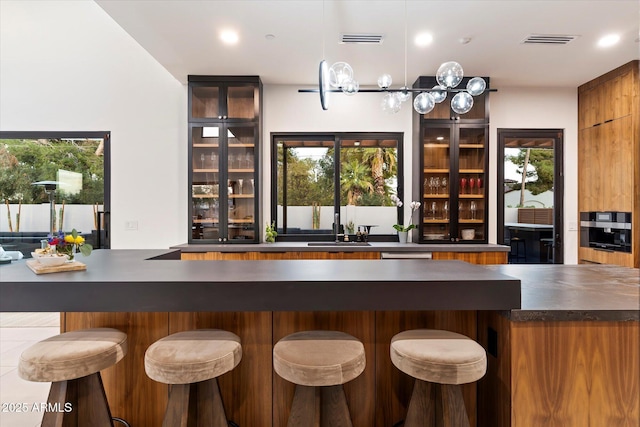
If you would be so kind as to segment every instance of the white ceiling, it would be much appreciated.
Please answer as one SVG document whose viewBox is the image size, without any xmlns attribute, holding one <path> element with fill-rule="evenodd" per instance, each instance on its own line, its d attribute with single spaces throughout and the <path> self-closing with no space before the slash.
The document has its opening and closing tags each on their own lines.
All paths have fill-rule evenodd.
<svg viewBox="0 0 640 427">
<path fill-rule="evenodd" d="M 640 56 L 640 4 L 638 0 L 570 1 L 474 0 L 423 1 L 411 0 L 279 0 L 192 1 L 166 0 L 95 0 L 109 15 L 178 80 L 185 82 L 189 74 L 216 75 L 259 75 L 265 84 L 317 85 L 317 68 L 323 56 L 329 64 L 339 61 L 350 63 L 361 86 L 375 85 L 378 76 L 386 72 L 392 75 L 395 87 L 404 84 L 405 45 L 407 49 L 407 82 L 411 85 L 419 75 L 434 75 L 441 62 L 454 60 L 462 64 L 466 75 L 490 76 L 492 86 L 544 86 L 575 87 Z M 383 33 L 386 37 L 381 45 L 346 45 L 337 43 L 340 33 Z M 577 39 L 566 45 L 524 45 L 521 40 L 532 34 L 578 35 Z M 220 41 L 218 32 L 227 28 L 237 30 L 241 39 L 236 46 L 227 46 Z M 599 48 L 596 44 L 600 36 L 615 32 L 622 38 L 618 44 L 608 49 Z M 413 42 L 415 34 L 426 31 L 433 35 L 433 42 L 427 48 L 417 48 Z M 468 44 L 461 44 L 459 40 L 465 37 L 472 38 Z M 271 41 L 264 38 L 268 33 L 276 36 Z"/>
</svg>

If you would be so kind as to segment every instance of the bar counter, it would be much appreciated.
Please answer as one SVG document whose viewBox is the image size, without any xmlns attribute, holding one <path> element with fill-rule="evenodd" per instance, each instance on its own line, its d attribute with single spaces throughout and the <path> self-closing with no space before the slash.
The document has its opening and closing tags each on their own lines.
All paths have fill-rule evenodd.
<svg viewBox="0 0 640 427">
<path fill-rule="evenodd" d="M 113 326 L 129 334 L 130 352 L 119 364 L 102 372 L 112 413 L 137 426 L 161 425 L 169 388 L 146 377 L 142 363 L 147 346 L 168 334 L 196 328 L 221 328 L 238 334 L 242 338 L 243 358 L 238 367 L 219 379 L 228 417 L 241 426 L 285 427 L 294 387 L 272 372 L 272 347 L 278 340 L 297 330 L 334 329 L 354 335 L 364 343 L 367 365 L 362 375 L 344 386 L 355 427 L 389 427 L 403 420 L 413 383 L 411 379 L 394 368 L 389 357 L 389 342 L 395 333 L 414 328 L 438 328 L 462 333 L 480 342 L 487 351 L 488 369 L 485 378 L 462 389 L 471 426 L 504 427 L 552 426 L 581 427 L 588 425 L 626 426 L 640 423 L 640 277 L 638 269 L 587 265 L 472 265 L 459 261 L 378 259 L 364 260 L 183 261 L 179 250 L 96 250 L 89 258 L 78 258 L 89 266 L 87 271 L 36 275 L 21 261 L 0 267 L 0 311 L 62 311 L 61 330 L 66 331 L 89 327 Z"/>
</svg>

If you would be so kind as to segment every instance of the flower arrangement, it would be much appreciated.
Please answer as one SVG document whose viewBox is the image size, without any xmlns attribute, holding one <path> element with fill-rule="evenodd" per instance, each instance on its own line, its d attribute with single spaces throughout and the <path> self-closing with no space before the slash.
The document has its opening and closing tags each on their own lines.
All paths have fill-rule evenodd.
<svg viewBox="0 0 640 427">
<path fill-rule="evenodd" d="M 392 227 L 399 232 L 407 232 L 411 230 L 416 227 L 412 222 L 414 212 L 420 207 L 421 203 L 413 200 L 410 204 L 411 212 L 409 225 L 405 226 L 401 224 L 396 224 Z M 395 203 L 398 208 L 403 206 L 403 202 L 395 195 L 391 195 L 391 200 Z"/>
<path fill-rule="evenodd" d="M 85 256 L 89 256 L 93 248 L 91 244 L 85 242 L 84 237 L 80 236 L 75 228 L 70 233 L 65 235 L 62 231 L 57 236 L 49 235 L 48 240 L 48 245 L 56 247 L 56 252 L 68 255 L 71 261 L 74 257 L 76 252 L 80 252 Z"/>
</svg>

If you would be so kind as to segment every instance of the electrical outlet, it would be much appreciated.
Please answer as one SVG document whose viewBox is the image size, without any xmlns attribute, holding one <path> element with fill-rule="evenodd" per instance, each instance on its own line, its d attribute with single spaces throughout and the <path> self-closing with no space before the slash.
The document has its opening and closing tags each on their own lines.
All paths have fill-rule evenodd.
<svg viewBox="0 0 640 427">
<path fill-rule="evenodd" d="M 125 224 L 125 229 L 133 231 L 138 230 L 138 221 L 132 220 L 130 221 L 126 221 Z"/>
</svg>

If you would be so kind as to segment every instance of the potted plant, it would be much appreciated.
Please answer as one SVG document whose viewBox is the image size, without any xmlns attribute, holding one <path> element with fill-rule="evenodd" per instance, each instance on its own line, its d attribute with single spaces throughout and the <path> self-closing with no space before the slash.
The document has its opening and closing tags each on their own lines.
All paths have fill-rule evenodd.
<svg viewBox="0 0 640 427">
<path fill-rule="evenodd" d="M 411 211 L 409 225 L 405 226 L 401 224 L 396 224 L 392 227 L 398 231 L 398 237 L 400 243 L 406 243 L 408 238 L 408 232 L 416 227 L 412 222 L 414 212 L 420 207 L 421 203 L 416 201 L 412 201 L 410 205 Z M 391 200 L 395 203 L 398 208 L 403 206 L 403 202 L 395 195 L 391 195 Z"/>
</svg>

